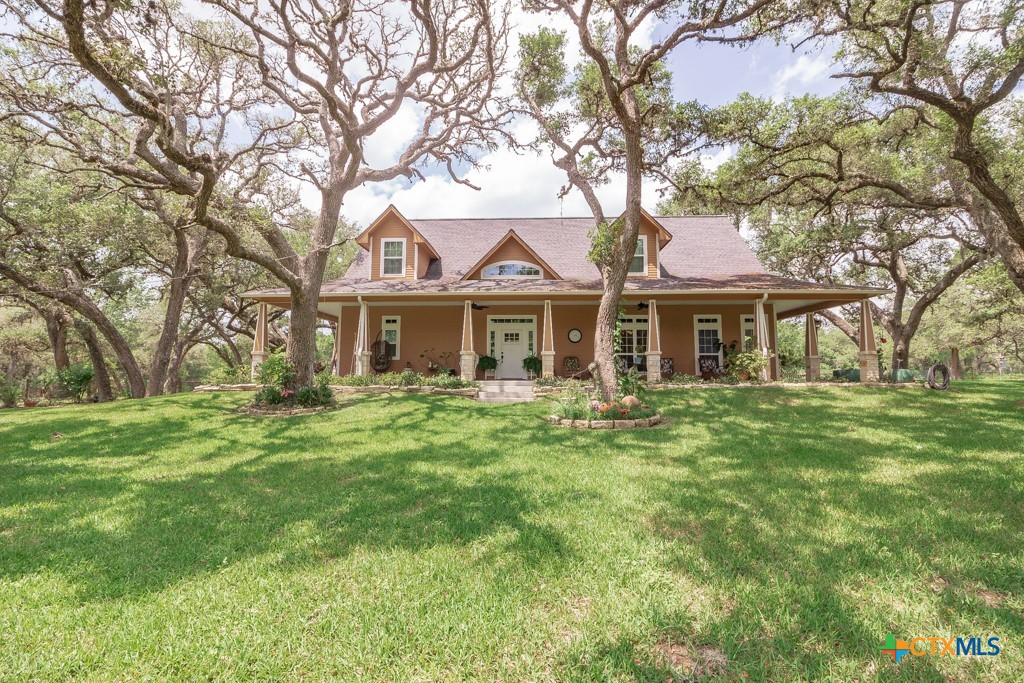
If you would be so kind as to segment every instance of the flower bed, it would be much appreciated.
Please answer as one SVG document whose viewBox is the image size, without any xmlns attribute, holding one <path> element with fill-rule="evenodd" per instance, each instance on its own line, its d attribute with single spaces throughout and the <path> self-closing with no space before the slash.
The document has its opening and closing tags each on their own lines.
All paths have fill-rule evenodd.
<svg viewBox="0 0 1024 683">
<path fill-rule="evenodd" d="M 639 429 L 654 427 L 666 423 L 659 413 L 646 418 L 630 419 L 565 419 L 555 415 L 549 416 L 548 422 L 554 425 L 578 429 L 606 430 Z"/>
</svg>

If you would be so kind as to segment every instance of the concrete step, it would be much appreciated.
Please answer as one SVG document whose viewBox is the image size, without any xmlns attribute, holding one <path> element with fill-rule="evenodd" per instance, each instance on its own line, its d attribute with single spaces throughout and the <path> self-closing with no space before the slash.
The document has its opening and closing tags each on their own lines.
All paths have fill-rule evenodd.
<svg viewBox="0 0 1024 683">
<path fill-rule="evenodd" d="M 489 403 L 509 403 L 532 402 L 535 398 L 531 395 L 522 395 L 494 394 L 488 395 L 481 393 L 477 399 L 478 402 Z"/>
<path fill-rule="evenodd" d="M 484 380 L 479 382 L 480 388 L 505 387 L 528 387 L 532 388 L 533 384 L 532 380 Z"/>
<path fill-rule="evenodd" d="M 533 395 L 533 386 L 487 386 L 481 385 L 479 388 L 482 393 L 500 393 L 523 394 Z"/>
</svg>

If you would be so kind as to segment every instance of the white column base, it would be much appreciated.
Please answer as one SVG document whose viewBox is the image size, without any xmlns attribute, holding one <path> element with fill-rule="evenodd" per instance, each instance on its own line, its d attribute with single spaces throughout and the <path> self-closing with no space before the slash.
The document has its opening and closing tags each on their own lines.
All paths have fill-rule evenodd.
<svg viewBox="0 0 1024 683">
<path fill-rule="evenodd" d="M 860 352 L 859 357 L 860 382 L 878 382 L 880 377 L 879 369 L 878 356 L 877 352 Z"/>
<path fill-rule="evenodd" d="M 251 377 L 254 381 L 257 375 L 259 366 L 269 358 L 269 353 L 265 352 L 252 352 Z"/>
<path fill-rule="evenodd" d="M 647 382 L 651 383 L 660 381 L 661 377 L 661 354 L 651 352 L 646 354 L 647 376 Z"/>
<path fill-rule="evenodd" d="M 541 352 L 542 366 L 542 377 L 554 377 L 555 374 L 554 369 L 554 365 L 555 353 L 553 352 Z"/>
<path fill-rule="evenodd" d="M 475 381 L 476 366 L 478 362 L 478 358 L 476 352 L 460 352 L 460 378 L 464 381 Z"/>
<path fill-rule="evenodd" d="M 816 356 L 805 356 L 805 365 L 806 381 L 813 382 L 820 380 L 820 357 Z"/>
<path fill-rule="evenodd" d="M 356 354 L 355 363 L 355 375 L 370 375 L 370 353 L 366 352 L 361 354 Z"/>
</svg>

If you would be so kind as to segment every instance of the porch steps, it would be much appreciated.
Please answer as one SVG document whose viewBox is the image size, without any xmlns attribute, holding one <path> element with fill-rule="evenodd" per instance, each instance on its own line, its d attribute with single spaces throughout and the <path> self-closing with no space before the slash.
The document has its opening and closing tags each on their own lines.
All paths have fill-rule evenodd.
<svg viewBox="0 0 1024 683">
<path fill-rule="evenodd" d="M 533 382 L 528 380 L 487 380 L 479 382 L 480 392 L 477 401 L 488 403 L 507 403 L 528 402 L 534 400 L 533 387 Z"/>
</svg>

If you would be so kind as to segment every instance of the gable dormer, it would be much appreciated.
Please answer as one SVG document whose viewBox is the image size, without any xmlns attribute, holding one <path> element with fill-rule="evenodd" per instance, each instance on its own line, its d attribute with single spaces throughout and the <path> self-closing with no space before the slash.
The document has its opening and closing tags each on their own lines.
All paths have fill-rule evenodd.
<svg viewBox="0 0 1024 683">
<path fill-rule="evenodd" d="M 561 276 L 542 259 L 514 230 L 510 229 L 464 276 L 462 280 L 483 279 L 511 279 L 528 278 L 561 280 Z"/>
<path fill-rule="evenodd" d="M 390 205 L 373 223 L 356 238 L 356 243 L 368 252 L 371 280 L 413 280 L 423 277 L 432 260 L 440 258 L 435 249 L 394 206 Z"/>
<path fill-rule="evenodd" d="M 672 240 L 672 235 L 652 216 L 641 208 L 641 218 L 637 245 L 633 263 L 628 274 L 632 278 L 660 278 L 660 251 Z"/>
</svg>

